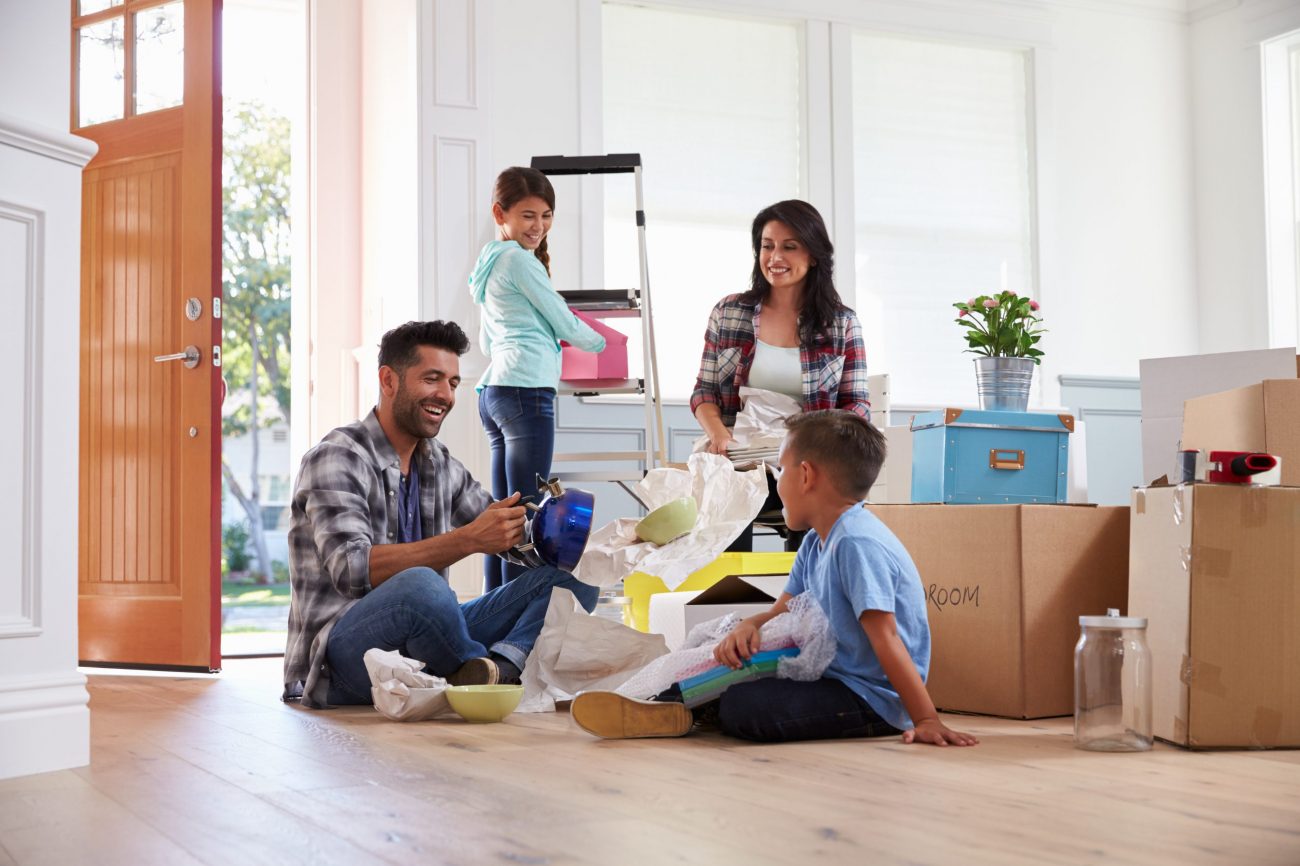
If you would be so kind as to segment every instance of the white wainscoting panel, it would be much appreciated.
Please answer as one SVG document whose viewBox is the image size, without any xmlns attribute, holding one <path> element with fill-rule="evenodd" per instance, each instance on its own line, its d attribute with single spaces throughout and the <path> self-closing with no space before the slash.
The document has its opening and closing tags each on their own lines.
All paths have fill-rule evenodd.
<svg viewBox="0 0 1300 866">
<path fill-rule="evenodd" d="M 75 396 L 79 385 L 81 169 L 96 150 L 89 142 L 0 114 L 0 297 L 7 303 L 0 321 L 0 405 L 9 421 L 0 435 L 0 483 L 8 496 L 0 507 L 0 702 L 0 779 L 85 765 L 89 759 L 89 715 L 84 677 L 77 671 L 77 547 L 79 418 Z"/>
<path fill-rule="evenodd" d="M 477 83 L 477 55 L 474 38 L 476 26 L 474 0 L 438 0 L 433 5 L 434 70 L 434 102 L 443 107 L 478 108 Z"/>
<path fill-rule="evenodd" d="M 7 315 L 0 317 L 0 368 L 7 372 L 0 380 L 0 405 L 18 411 L 17 423 L 5 425 L 0 433 L 0 465 L 0 488 L 11 493 L 0 501 L 0 562 L 5 572 L 17 575 L 17 581 L 0 581 L 0 638 L 40 635 L 40 597 L 38 552 L 35 547 L 40 510 L 39 461 L 30 459 L 40 444 L 39 418 L 34 401 L 40 392 L 38 356 L 40 352 L 41 297 L 38 293 L 43 252 L 44 214 L 0 199 L 0 296 L 8 299 Z"/>
</svg>

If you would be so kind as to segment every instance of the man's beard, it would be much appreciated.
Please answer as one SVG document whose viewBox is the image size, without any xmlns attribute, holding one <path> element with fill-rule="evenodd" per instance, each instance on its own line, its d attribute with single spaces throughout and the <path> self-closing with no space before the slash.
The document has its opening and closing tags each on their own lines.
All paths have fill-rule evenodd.
<svg viewBox="0 0 1300 866">
<path fill-rule="evenodd" d="M 432 400 L 422 402 L 443 408 L 443 415 L 436 419 L 428 415 L 422 407 L 421 402 L 414 399 L 408 394 L 404 384 L 400 384 L 394 399 L 393 417 L 396 424 L 403 432 L 417 438 L 435 438 L 440 430 L 441 424 L 451 409 L 451 405 Z"/>
</svg>

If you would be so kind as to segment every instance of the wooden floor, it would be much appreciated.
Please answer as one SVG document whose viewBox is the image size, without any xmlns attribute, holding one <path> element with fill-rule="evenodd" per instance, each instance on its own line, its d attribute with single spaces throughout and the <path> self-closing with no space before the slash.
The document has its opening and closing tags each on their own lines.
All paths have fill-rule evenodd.
<svg viewBox="0 0 1300 866">
<path fill-rule="evenodd" d="M 984 743 L 972 749 L 905 746 L 895 740 L 758 746 L 707 733 L 676 740 L 600 742 L 576 730 L 566 714 L 515 715 L 502 724 L 476 726 L 458 722 L 389 723 L 368 708 L 316 712 L 278 703 L 278 659 L 236 662 L 217 678 L 91 675 L 92 763 L 86 768 L 0 782 L 0 864 L 368 863 L 547 864 L 1062 863 L 1300 863 L 1300 752 L 1190 753 L 1161 745 L 1147 754 L 1094 754 L 1074 750 L 1068 718 L 1035 723 L 952 716 L 949 724 L 978 733 Z"/>
</svg>

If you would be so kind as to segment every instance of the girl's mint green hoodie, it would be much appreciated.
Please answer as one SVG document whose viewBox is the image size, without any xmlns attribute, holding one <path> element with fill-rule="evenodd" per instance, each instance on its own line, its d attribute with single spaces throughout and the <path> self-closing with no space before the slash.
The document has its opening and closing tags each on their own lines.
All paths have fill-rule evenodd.
<svg viewBox="0 0 1300 866">
<path fill-rule="evenodd" d="M 599 352 L 605 348 L 605 338 L 575 316 L 552 285 L 545 267 L 535 255 L 512 240 L 488 242 L 480 253 L 469 280 L 469 287 L 474 301 L 481 305 L 480 345 L 490 362 L 475 390 L 490 386 L 506 386 L 557 389 L 561 370 L 561 339 L 584 351 Z"/>
</svg>

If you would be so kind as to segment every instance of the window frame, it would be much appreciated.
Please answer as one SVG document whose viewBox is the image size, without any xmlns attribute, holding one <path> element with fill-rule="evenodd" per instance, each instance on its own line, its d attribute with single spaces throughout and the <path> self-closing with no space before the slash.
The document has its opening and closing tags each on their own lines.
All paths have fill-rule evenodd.
<svg viewBox="0 0 1300 866">
<path fill-rule="evenodd" d="M 856 260 L 852 104 L 852 33 L 856 29 L 963 46 L 1016 50 L 1025 53 L 1025 108 L 1030 268 L 1034 297 L 1046 306 L 1053 300 L 1048 290 L 1054 271 L 1054 230 L 1045 205 L 1055 195 L 1050 173 L 1055 158 L 1046 132 L 1050 127 L 1050 61 L 1051 24 L 1047 16 L 1014 19 L 956 13 L 942 21 L 927 17 L 924 24 L 886 4 L 809 0 L 797 11 L 781 0 L 754 0 L 743 12 L 716 0 L 688 4 L 675 0 L 579 0 L 579 62 L 584 84 L 580 101 L 583 152 L 603 152 L 603 99 L 598 74 L 602 64 L 602 7 L 606 4 L 649 6 L 708 15 L 802 22 L 803 38 L 801 49 L 803 144 L 799 169 L 808 201 L 823 213 L 840 263 Z M 603 285 L 603 195 L 596 179 L 582 200 L 584 211 L 596 218 L 584 218 L 581 233 L 584 282 Z M 1031 407 L 1054 406 L 1061 396 L 1050 353 L 1038 369 L 1031 395 Z M 861 307 L 854 268 L 842 266 L 836 280 L 841 295 L 854 309 Z M 919 410 L 938 406 L 921 400 L 896 405 L 902 410 Z M 630 402 L 637 398 L 610 396 L 582 399 L 597 402 Z M 666 406 L 686 403 L 681 398 L 661 400 Z M 880 348 L 867 345 L 868 357 Z M 650 252 L 653 277 L 653 245 Z"/>
<path fill-rule="evenodd" d="M 70 129 L 76 130 L 122 122 L 138 117 L 159 115 L 165 112 L 180 111 L 180 105 L 140 112 L 135 111 L 136 96 L 135 27 L 137 14 L 149 8 L 171 4 L 178 0 L 126 0 L 98 11 L 83 15 L 79 11 L 81 0 L 68 0 L 71 6 L 71 74 Z M 80 123 L 81 78 L 80 33 L 83 28 L 121 17 L 123 24 L 123 101 L 121 117 L 85 124 Z M 184 15 L 185 4 L 183 0 L 179 4 Z"/>
</svg>

